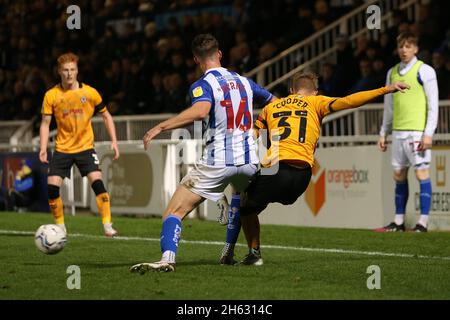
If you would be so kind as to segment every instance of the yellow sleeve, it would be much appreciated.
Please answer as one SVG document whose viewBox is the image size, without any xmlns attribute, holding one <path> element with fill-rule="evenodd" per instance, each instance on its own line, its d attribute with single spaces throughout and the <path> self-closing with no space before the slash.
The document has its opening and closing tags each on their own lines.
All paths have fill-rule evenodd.
<svg viewBox="0 0 450 320">
<path fill-rule="evenodd" d="M 44 97 L 41 110 L 41 114 L 46 115 L 52 115 L 53 113 L 53 96 L 50 91 L 47 91 Z"/>
<path fill-rule="evenodd" d="M 324 116 L 332 112 L 337 111 L 353 108 L 357 108 L 378 97 L 385 94 L 390 93 L 387 86 L 378 89 L 363 91 L 349 95 L 345 97 L 340 98 L 322 97 L 324 99 L 321 99 L 318 107 L 323 113 Z"/>
<path fill-rule="evenodd" d="M 266 108 L 263 108 L 263 109 L 257 119 L 255 120 L 254 125 L 255 129 L 266 129 L 268 128 L 267 121 L 267 113 Z"/>
<path fill-rule="evenodd" d="M 311 96 L 307 98 L 312 98 L 317 101 L 315 105 L 318 113 L 322 118 L 327 115 L 333 111 L 334 110 L 330 109 L 330 105 L 335 102 L 338 98 L 323 96 Z"/>
<path fill-rule="evenodd" d="M 103 102 L 102 98 L 98 91 L 94 88 L 92 88 L 91 91 L 92 92 L 91 95 L 92 102 L 94 106 L 95 110 L 95 113 L 99 112 L 102 113 L 106 111 L 107 110 L 106 106 Z"/>
</svg>

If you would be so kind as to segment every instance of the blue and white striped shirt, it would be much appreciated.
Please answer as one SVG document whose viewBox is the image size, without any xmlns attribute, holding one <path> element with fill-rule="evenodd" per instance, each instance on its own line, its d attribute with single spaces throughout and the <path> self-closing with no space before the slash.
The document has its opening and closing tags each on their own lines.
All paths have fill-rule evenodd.
<svg viewBox="0 0 450 320">
<path fill-rule="evenodd" d="M 211 109 L 209 115 L 204 119 L 206 146 L 200 161 L 202 164 L 219 167 L 230 166 L 236 166 L 250 163 L 257 164 L 259 160 L 256 151 L 256 147 L 252 132 L 252 125 L 253 103 L 254 99 L 261 99 L 264 104 L 272 99 L 272 94 L 249 79 L 227 69 L 221 67 L 208 69 L 203 76 L 190 87 L 190 94 L 193 104 L 202 101 L 211 102 Z"/>
</svg>

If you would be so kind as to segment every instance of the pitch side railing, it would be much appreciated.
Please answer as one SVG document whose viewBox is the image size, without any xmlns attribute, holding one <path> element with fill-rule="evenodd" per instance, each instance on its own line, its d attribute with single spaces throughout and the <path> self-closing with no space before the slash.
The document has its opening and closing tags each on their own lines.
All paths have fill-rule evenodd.
<svg viewBox="0 0 450 320">
<path fill-rule="evenodd" d="M 375 144 L 378 139 L 378 134 L 383 115 L 383 104 L 369 104 L 360 108 L 341 111 L 326 117 L 323 122 L 321 136 L 318 147 L 323 148 L 345 146 L 354 146 Z M 114 117 L 120 146 L 126 144 L 140 144 L 142 137 L 147 130 L 159 122 L 169 118 L 174 114 L 162 114 L 164 115 L 118 116 Z M 72 170 L 72 180 L 66 180 L 62 190 L 62 194 L 65 202 L 73 213 L 75 207 L 87 208 L 89 204 L 89 188 L 86 179 L 82 179 L 77 170 Z M 440 100 L 438 127 L 434 139 L 434 145 L 450 145 L 450 100 Z M 0 152 L 17 151 L 39 151 L 39 137 L 35 137 L 32 143 L 22 143 L 16 147 L 8 143 L 0 143 Z M 96 138 L 96 145 L 109 144 L 109 138 L 101 117 L 94 117 L 93 126 Z M 155 143 L 170 144 L 171 131 L 159 137 Z M 254 110 L 254 116 L 258 115 L 261 110 Z M 194 129 L 192 125 L 189 129 L 193 136 Z M 57 131 L 53 131 L 50 136 L 54 138 Z M 50 142 L 49 147 L 53 149 L 54 143 Z"/>
<path fill-rule="evenodd" d="M 363 141 L 365 136 L 378 135 L 383 116 L 383 103 L 377 103 L 375 104 L 368 104 L 364 107 L 337 112 L 326 117 L 323 122 L 321 134 L 321 138 L 333 136 L 339 139 L 343 136 L 360 136 Z M 119 141 L 137 141 L 141 140 L 146 131 L 158 123 L 167 119 L 173 116 L 173 114 L 162 114 L 158 115 L 120 116 L 114 116 L 117 135 Z M 441 100 L 439 103 L 439 119 L 436 134 L 450 134 L 450 100 Z M 102 117 L 93 117 L 92 124 L 96 142 L 109 141 L 109 137 L 106 130 Z M 39 144 L 39 138 L 38 136 L 33 139 L 31 144 L 21 144 L 16 147 L 20 150 L 32 147 L 36 148 Z M 171 139 L 172 133 L 170 130 L 159 135 L 156 139 Z M 186 127 L 193 138 L 195 134 L 194 125 Z M 260 109 L 255 109 L 252 116 L 255 118 L 260 114 Z M 56 134 L 56 129 L 50 133 L 50 139 L 52 142 Z M 0 144 L 0 148 L 5 147 L 10 148 L 9 144 Z"/>
<path fill-rule="evenodd" d="M 321 63 L 326 62 L 336 63 L 337 53 L 336 39 L 341 35 L 348 35 L 352 45 L 360 35 L 365 34 L 371 39 L 375 40 L 379 38 L 380 33 L 392 25 L 392 11 L 395 9 L 404 10 L 409 20 L 415 21 L 419 11 L 419 0 L 371 0 L 352 11 L 306 39 L 287 49 L 282 52 L 275 57 L 263 63 L 245 75 L 252 78 L 260 85 L 270 90 L 280 84 L 286 84 L 293 74 L 301 70 L 312 70 L 316 71 L 320 70 Z M 368 30 L 366 23 L 368 17 L 367 8 L 372 5 L 379 6 L 381 15 L 380 19 L 381 29 Z"/>
</svg>

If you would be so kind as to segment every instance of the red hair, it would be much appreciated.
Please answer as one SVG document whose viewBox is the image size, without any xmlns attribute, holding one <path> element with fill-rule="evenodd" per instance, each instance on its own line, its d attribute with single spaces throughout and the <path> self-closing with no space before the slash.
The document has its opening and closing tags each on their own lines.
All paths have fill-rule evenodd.
<svg viewBox="0 0 450 320">
<path fill-rule="evenodd" d="M 58 68 L 60 68 L 62 64 L 73 62 L 77 64 L 78 64 L 79 58 L 77 55 L 71 52 L 70 52 L 60 55 L 57 60 L 58 64 Z"/>
</svg>

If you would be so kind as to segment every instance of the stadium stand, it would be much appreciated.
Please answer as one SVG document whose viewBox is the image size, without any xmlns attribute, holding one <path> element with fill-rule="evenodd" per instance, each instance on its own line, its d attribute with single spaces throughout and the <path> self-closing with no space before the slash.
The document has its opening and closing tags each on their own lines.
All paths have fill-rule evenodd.
<svg viewBox="0 0 450 320">
<path fill-rule="evenodd" d="M 186 94 L 188 87 L 199 74 L 192 59 L 189 46 L 194 34 L 208 32 L 215 35 L 222 45 L 224 53 L 223 63 L 239 72 L 247 72 L 297 42 L 302 40 L 357 5 L 360 1 L 353 1 L 354 6 L 331 8 L 329 3 L 323 0 L 313 1 L 239 1 L 196 0 L 184 1 L 135 1 L 111 0 L 81 1 L 82 25 L 80 30 L 68 30 L 65 25 L 67 16 L 65 9 L 71 4 L 67 1 L 44 0 L 32 2 L 1 0 L 0 12 L 0 120 L 13 120 L 28 119 L 39 113 L 43 93 L 57 82 L 54 60 L 62 53 L 70 50 L 80 55 L 80 80 L 96 85 L 108 104 L 110 112 L 114 115 L 177 113 L 187 105 Z"/>
<path fill-rule="evenodd" d="M 193 35 L 200 32 L 213 32 L 223 45 L 224 64 L 239 72 L 246 72 L 275 56 L 280 52 L 320 30 L 361 3 L 361 1 L 346 1 L 354 5 L 339 7 L 340 1 L 311 1 L 174 1 L 81 1 L 82 15 L 82 30 L 68 30 L 65 26 L 67 1 L 2 1 L 0 13 L 0 120 L 23 120 L 39 113 L 43 93 L 57 81 L 54 65 L 55 58 L 64 51 L 71 50 L 81 55 L 80 77 L 82 81 L 96 84 L 107 101 L 112 115 L 178 113 L 186 104 L 186 90 L 198 73 L 189 51 L 189 42 Z M 411 21 L 403 11 L 393 12 L 393 25 L 374 40 L 363 34 L 353 44 L 344 36 L 338 40 L 338 58 L 336 63 L 325 63 L 320 69 L 322 94 L 341 95 L 357 90 L 374 88 L 384 81 L 385 70 L 395 61 L 395 37 L 398 31 L 408 29 L 420 34 L 421 59 L 437 68 L 439 81 L 440 99 L 447 99 L 450 94 L 450 65 L 449 54 L 450 32 L 448 19 L 444 18 L 445 10 L 439 10 L 446 2 L 440 0 L 421 5 L 417 21 Z M 277 90 L 281 96 L 287 90 L 283 86 Z M 444 34 L 437 30 L 448 30 Z"/>
</svg>

